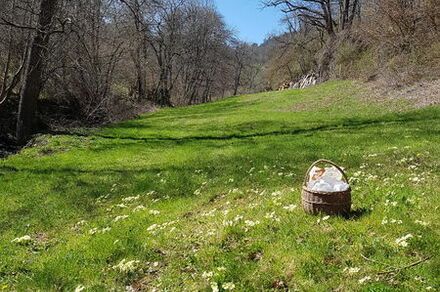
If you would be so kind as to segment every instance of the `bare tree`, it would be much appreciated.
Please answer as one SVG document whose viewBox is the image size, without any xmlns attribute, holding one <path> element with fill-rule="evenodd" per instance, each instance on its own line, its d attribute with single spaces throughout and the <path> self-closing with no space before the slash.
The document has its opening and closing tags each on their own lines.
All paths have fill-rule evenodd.
<svg viewBox="0 0 440 292">
<path fill-rule="evenodd" d="M 23 86 L 20 97 L 20 103 L 17 124 L 16 138 L 19 143 L 24 143 L 30 136 L 33 130 L 38 99 L 42 88 L 42 74 L 45 67 L 47 52 L 47 47 L 49 43 L 49 39 L 52 32 L 53 22 L 54 17 L 57 8 L 58 0 L 42 0 L 40 6 L 38 24 L 30 50 L 26 68 L 25 80 Z"/>
<path fill-rule="evenodd" d="M 340 31 L 350 27 L 355 17 L 358 12 L 359 0 L 271 0 L 263 2 L 267 6 L 280 7 L 284 13 L 289 14 L 299 19 L 303 22 L 316 27 L 321 30 L 325 31 L 329 36 L 333 37 L 337 31 Z M 339 14 L 339 22 L 337 20 Z"/>
</svg>

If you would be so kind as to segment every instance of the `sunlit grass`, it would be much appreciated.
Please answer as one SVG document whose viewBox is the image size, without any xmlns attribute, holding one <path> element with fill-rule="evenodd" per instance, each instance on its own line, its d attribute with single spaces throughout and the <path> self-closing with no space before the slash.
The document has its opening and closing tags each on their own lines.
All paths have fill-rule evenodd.
<svg viewBox="0 0 440 292">
<path fill-rule="evenodd" d="M 213 103 L 179 109 L 166 109 L 104 128 L 87 131 L 84 135 L 38 137 L 38 147 L 25 149 L 19 154 L 0 161 L 0 290 L 73 291 L 84 287 L 83 291 L 140 290 L 153 291 L 203 291 L 235 287 L 235 291 L 256 291 L 288 288 L 292 291 L 419 291 L 440 289 L 439 233 L 440 107 L 413 110 L 402 100 L 376 102 L 363 98 L 361 86 L 348 82 L 330 82 L 313 88 L 229 98 Z M 345 167 L 353 185 L 353 215 L 348 219 L 306 215 L 300 207 L 300 188 L 305 170 L 317 158 L 331 159 Z M 19 243 L 11 241 L 26 235 L 32 240 Z M 398 269 L 428 259 L 414 266 Z"/>
</svg>

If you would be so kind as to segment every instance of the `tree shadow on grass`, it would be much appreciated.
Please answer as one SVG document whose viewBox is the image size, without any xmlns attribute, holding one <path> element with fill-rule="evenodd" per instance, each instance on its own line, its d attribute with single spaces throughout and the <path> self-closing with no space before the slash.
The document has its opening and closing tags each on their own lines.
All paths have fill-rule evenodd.
<svg viewBox="0 0 440 292">
<path fill-rule="evenodd" d="M 387 127 L 388 125 L 415 122 L 424 122 L 434 124 L 439 118 L 438 111 L 434 110 L 430 111 L 424 111 L 395 115 L 387 115 L 380 118 L 372 119 L 346 119 L 326 124 L 308 128 L 293 128 L 270 131 L 254 132 L 257 130 L 273 124 L 280 124 L 275 121 L 265 121 L 263 126 L 260 122 L 246 122 L 235 126 L 238 132 L 225 135 L 207 135 L 179 137 L 154 136 L 150 137 L 140 137 L 109 135 L 92 134 L 92 135 L 59 131 L 53 131 L 49 134 L 56 135 L 63 135 L 87 137 L 91 136 L 106 139 L 126 140 L 148 142 L 160 141 L 181 143 L 204 140 L 221 141 L 236 139 L 245 139 L 261 137 L 304 134 L 312 134 L 321 131 L 338 131 L 342 130 L 353 131 L 368 127 Z M 130 128 L 129 124 L 122 124 L 121 128 Z M 137 125 L 133 124 L 132 128 L 142 128 L 142 125 Z M 115 125 L 114 128 L 118 128 L 119 125 Z"/>
</svg>

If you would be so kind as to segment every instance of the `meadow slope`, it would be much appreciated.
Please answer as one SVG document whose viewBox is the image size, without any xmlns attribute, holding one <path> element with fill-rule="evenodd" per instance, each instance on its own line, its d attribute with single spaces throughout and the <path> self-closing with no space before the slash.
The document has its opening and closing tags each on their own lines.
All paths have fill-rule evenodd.
<svg viewBox="0 0 440 292">
<path fill-rule="evenodd" d="M 329 82 L 309 89 L 265 93 L 227 98 L 220 101 L 186 108 L 165 109 L 108 127 L 90 130 L 78 130 L 78 134 L 38 137 L 32 147 L 0 161 L 0 291 L 146 291 L 212 291 L 230 289 L 237 291 L 411 291 L 440 290 L 440 184 L 440 107 L 413 108 L 408 101 L 367 98 L 361 85 L 350 82 Z M 300 208 L 300 191 L 305 169 L 318 158 L 330 159 L 345 167 L 353 187 L 353 212 L 349 218 L 330 218 L 305 214 Z"/>
</svg>

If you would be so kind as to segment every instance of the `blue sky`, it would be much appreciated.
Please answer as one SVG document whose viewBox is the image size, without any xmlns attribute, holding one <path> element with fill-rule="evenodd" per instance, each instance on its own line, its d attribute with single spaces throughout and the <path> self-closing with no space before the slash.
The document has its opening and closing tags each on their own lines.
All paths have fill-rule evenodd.
<svg viewBox="0 0 440 292">
<path fill-rule="evenodd" d="M 214 0 L 215 3 L 219 11 L 224 17 L 225 21 L 231 29 L 233 29 L 241 40 L 253 43 L 262 43 L 267 36 L 271 33 L 281 32 L 283 27 L 280 23 L 280 19 L 282 18 L 282 13 L 278 10 L 274 8 L 266 8 L 262 9 L 262 5 L 260 0 Z"/>
</svg>

